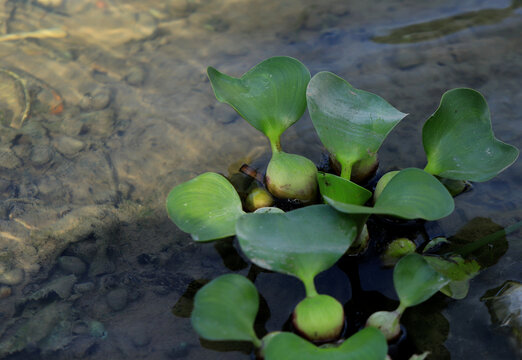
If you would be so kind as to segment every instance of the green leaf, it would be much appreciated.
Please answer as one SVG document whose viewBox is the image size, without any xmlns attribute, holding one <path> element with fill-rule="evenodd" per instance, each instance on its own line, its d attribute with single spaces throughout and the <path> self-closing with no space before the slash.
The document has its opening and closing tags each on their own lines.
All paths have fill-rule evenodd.
<svg viewBox="0 0 522 360">
<path fill-rule="evenodd" d="M 242 204 L 239 196 L 230 182 L 224 177 L 218 174 L 208 172 L 173 188 L 167 198 L 167 211 L 170 218 L 180 229 L 190 234 L 195 241 L 207 241 L 235 235 L 235 226 L 237 219 L 245 213 L 242 209 Z"/>
<path fill-rule="evenodd" d="M 344 203 L 359 205 L 364 204 L 372 195 L 372 193 L 366 189 L 348 180 L 332 174 L 322 172 L 318 172 L 317 176 L 320 192 L 323 196 L 327 196 L 331 199 Z"/>
<path fill-rule="evenodd" d="M 394 269 L 393 277 L 394 285 L 400 300 L 400 307 L 404 308 L 414 306 L 423 302 L 429 298 L 443 287 L 451 281 L 431 267 L 424 257 L 415 253 L 403 257 L 397 264 Z"/>
<path fill-rule="evenodd" d="M 192 326 L 201 337 L 208 340 L 221 341 L 235 340 L 236 341 L 251 341 L 258 345 L 260 344 L 253 327 L 259 305 L 259 296 L 257 290 L 250 280 L 240 275 L 234 274 L 227 274 L 217 278 L 201 288 L 196 295 L 194 301 L 194 307 L 191 317 Z"/>
<path fill-rule="evenodd" d="M 453 199 L 445 187 L 433 176 L 419 169 L 413 168 L 409 168 L 401 171 L 392 178 L 383 190 L 375 203 L 374 207 L 369 207 L 351 204 L 333 199 L 323 195 L 326 202 L 339 211 L 347 213 L 372 214 L 390 215 L 406 219 L 414 219 L 419 218 L 427 220 L 436 220 L 444 217 L 450 214 L 454 209 L 454 203 Z"/>
<path fill-rule="evenodd" d="M 481 182 L 489 180 L 508 167 L 517 159 L 519 153 L 518 149 L 495 138 L 493 133 L 488 106 L 483 96 L 475 90 L 463 88 L 457 88 L 443 94 L 439 107 L 433 115 L 428 119 L 423 128 L 423 143 L 428 161 L 425 170 L 432 174 L 451 179 Z"/>
<path fill-rule="evenodd" d="M 373 327 L 369 327 L 360 331 L 352 336 L 337 347 L 330 347 L 320 348 L 292 333 L 283 332 L 273 336 L 266 344 L 264 351 L 265 360 L 371 360 L 384 360 L 387 353 L 387 344 L 385 339 L 380 331 Z"/>
<path fill-rule="evenodd" d="M 298 277 L 304 282 L 307 289 L 313 292 L 313 278 L 319 273 L 331 267 L 346 251 L 352 243 L 357 235 L 357 222 L 351 217 L 336 211 L 327 205 L 313 205 L 282 214 L 274 213 L 256 213 L 248 214 L 240 218 L 236 225 L 236 231 L 239 243 L 243 251 L 253 263 L 263 268 Z"/>
<path fill-rule="evenodd" d="M 457 299 L 462 299 L 466 297 L 469 289 L 469 281 L 479 273 L 480 269 L 480 265 L 474 260 L 466 260 L 458 255 L 453 255 L 447 258 L 432 256 L 424 256 L 425 260 L 438 272 L 451 280 L 445 287 L 441 288 L 441 292 L 450 297 Z"/>
<path fill-rule="evenodd" d="M 262 132 L 272 141 L 278 141 L 281 134 L 301 117 L 306 108 L 306 87 L 310 79 L 310 72 L 302 63 L 295 59 L 288 57 L 272 57 L 260 63 L 239 78 L 235 78 L 221 73 L 212 67 L 208 68 L 207 72 L 217 99 L 221 102 L 227 103 L 232 107 L 248 122 L 257 129 Z"/>
<path fill-rule="evenodd" d="M 311 79 L 307 89 L 307 99 L 308 107 L 313 124 L 322 142 L 342 166 L 343 172 L 350 171 L 351 166 L 357 161 L 374 156 L 388 134 L 407 114 L 400 112 L 379 96 L 362 90 L 357 89 L 341 78 L 329 72 L 320 72 Z M 341 176 L 348 179 L 350 176 Z"/>
</svg>

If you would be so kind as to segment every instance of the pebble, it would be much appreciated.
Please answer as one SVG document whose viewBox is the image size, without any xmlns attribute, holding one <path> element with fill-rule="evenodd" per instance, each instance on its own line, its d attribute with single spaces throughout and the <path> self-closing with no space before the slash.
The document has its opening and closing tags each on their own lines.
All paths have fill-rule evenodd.
<svg viewBox="0 0 522 360">
<path fill-rule="evenodd" d="M 107 136 L 113 133 L 116 116 L 115 111 L 110 108 L 105 110 L 95 111 L 91 112 L 82 116 L 82 120 L 84 125 L 83 129 L 88 131 L 89 134 L 99 135 L 103 136 Z"/>
<path fill-rule="evenodd" d="M 6 195 L 8 194 L 5 194 L 10 186 L 11 186 L 11 182 L 7 180 L 0 178 L 0 192 Z"/>
<path fill-rule="evenodd" d="M 113 262 L 109 260 L 107 256 L 98 255 L 93 261 L 90 266 L 89 271 L 89 276 L 93 277 L 95 276 L 99 276 L 105 274 L 109 274 L 114 272 L 116 268 L 115 264 Z"/>
<path fill-rule="evenodd" d="M 73 289 L 75 293 L 84 293 L 89 292 L 95 289 L 95 284 L 91 282 L 84 282 L 86 283 L 75 284 L 73 287 Z"/>
<path fill-rule="evenodd" d="M 143 84 L 145 80 L 146 75 L 145 71 L 142 67 L 138 66 L 134 66 L 130 68 L 125 77 L 125 81 L 130 85 L 135 86 L 139 86 Z"/>
<path fill-rule="evenodd" d="M 37 145 L 32 148 L 31 152 L 30 159 L 34 164 L 39 165 L 43 165 L 51 161 L 53 158 L 54 153 L 51 147 L 44 145 Z"/>
<path fill-rule="evenodd" d="M 86 111 L 90 111 L 101 110 L 109 106 L 112 96 L 111 90 L 107 88 L 100 88 L 95 90 L 92 94 L 90 93 L 86 93 L 81 100 L 79 105 L 82 109 Z"/>
<path fill-rule="evenodd" d="M 76 257 L 72 256 L 62 256 L 58 259 L 58 263 L 61 269 L 68 274 L 81 275 L 86 272 L 86 266 L 84 262 L 80 259 Z"/>
<path fill-rule="evenodd" d="M 58 295 L 62 299 L 67 299 L 71 294 L 73 287 L 77 280 L 77 278 L 73 275 L 67 275 L 53 280 L 37 291 L 31 295 L 28 299 L 31 300 L 39 300 L 47 298 L 50 294 L 54 294 Z"/>
<path fill-rule="evenodd" d="M 65 134 L 71 136 L 76 136 L 80 134 L 84 131 L 84 123 L 82 122 L 79 112 L 69 112 L 64 115 L 61 123 L 60 124 L 60 131 Z"/>
<path fill-rule="evenodd" d="M 13 146 L 11 150 L 13 151 L 15 155 L 22 159 L 26 159 L 30 156 L 31 152 L 32 145 L 29 143 L 20 143 L 20 144 Z"/>
<path fill-rule="evenodd" d="M 188 343 L 184 342 L 180 342 L 180 343 L 170 350 L 167 354 L 169 358 L 174 359 L 182 358 L 187 356 L 189 352 L 189 347 Z"/>
<path fill-rule="evenodd" d="M 91 320 L 90 322 L 89 320 L 89 330 L 90 334 L 94 337 L 103 339 L 107 337 L 108 333 L 104 326 L 101 322 L 95 320 Z"/>
<path fill-rule="evenodd" d="M 54 145 L 57 150 L 61 153 L 66 156 L 74 156 L 79 152 L 84 149 L 85 145 L 82 141 L 66 136 L 62 136 L 55 141 Z"/>
<path fill-rule="evenodd" d="M 154 254 L 142 253 L 137 258 L 138 263 L 141 265 L 146 265 L 153 264 L 157 265 L 159 263 L 159 259 L 157 255 Z"/>
<path fill-rule="evenodd" d="M 24 280 L 25 274 L 24 270 L 19 268 L 16 268 L 11 270 L 0 273 L 0 282 L 1 284 L 14 286 L 19 284 Z"/>
<path fill-rule="evenodd" d="M 67 251 L 69 255 L 73 255 L 79 258 L 85 262 L 90 263 L 93 261 L 96 256 L 97 252 L 97 247 L 94 242 L 86 241 L 82 241 L 80 242 L 74 243 L 70 245 Z"/>
<path fill-rule="evenodd" d="M 96 339 L 97 338 L 80 336 L 75 340 L 74 345 L 70 349 L 70 351 L 74 357 L 74 358 L 79 359 L 85 359 L 89 357 L 94 358 L 93 354 L 97 352 L 98 346 Z"/>
<path fill-rule="evenodd" d="M 1 147 L 0 150 L 0 168 L 13 169 L 14 169 L 21 166 L 22 162 L 16 155 L 12 150 L 7 147 Z"/>
<path fill-rule="evenodd" d="M 150 332 L 144 331 L 143 329 L 139 328 L 140 329 L 136 329 L 132 330 L 129 336 L 134 346 L 139 347 L 143 347 L 148 345 L 151 341 L 151 337 Z"/>
<path fill-rule="evenodd" d="M 87 334 L 89 331 L 89 326 L 84 321 L 80 320 L 76 322 L 75 322 L 72 329 L 72 333 L 75 335 L 80 335 Z"/>
<path fill-rule="evenodd" d="M 392 66 L 396 67 L 402 70 L 406 70 L 422 65 L 425 61 L 424 55 L 419 51 L 408 51 L 403 49 L 395 52 L 392 56 L 390 60 Z"/>
<path fill-rule="evenodd" d="M 12 294 L 12 290 L 11 287 L 7 286 L 0 286 L 0 299 L 4 299 L 8 297 Z"/>
<path fill-rule="evenodd" d="M 126 289 L 121 288 L 110 291 L 107 295 L 107 303 L 110 308 L 114 311 L 120 311 L 124 309 L 127 305 L 127 303 L 128 293 Z"/>
</svg>

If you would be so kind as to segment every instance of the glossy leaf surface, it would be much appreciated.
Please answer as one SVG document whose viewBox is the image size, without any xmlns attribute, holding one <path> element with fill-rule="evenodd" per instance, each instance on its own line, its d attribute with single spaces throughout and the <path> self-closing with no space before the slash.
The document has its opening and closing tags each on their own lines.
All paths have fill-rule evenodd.
<svg viewBox="0 0 522 360">
<path fill-rule="evenodd" d="M 486 181 L 492 178 L 509 166 L 515 161 L 519 153 L 518 149 L 495 138 L 492 129 L 490 114 L 488 106 L 483 96 L 475 90 L 464 88 L 457 88 L 443 94 L 439 107 L 433 115 L 428 119 L 423 128 L 423 143 L 428 161 L 425 170 L 435 175 L 455 180 Z"/>
<path fill-rule="evenodd" d="M 221 102 L 227 103 L 232 107 L 248 122 L 257 129 L 265 134 L 271 141 L 276 141 L 283 132 L 300 118 L 306 109 L 306 88 L 310 79 L 310 72 L 302 63 L 295 59 L 288 57 L 272 57 L 258 64 L 239 78 L 231 77 L 222 73 L 211 67 L 207 70 L 216 98 Z"/>
<path fill-rule="evenodd" d="M 343 79 L 330 72 L 320 72 L 311 79 L 307 89 L 307 100 L 309 112 L 315 128 L 322 142 L 325 146 L 343 166 L 351 166 L 357 161 L 375 155 L 387 135 L 407 114 L 400 112 L 378 95 L 355 88 Z"/>
<path fill-rule="evenodd" d="M 394 285 L 402 307 L 410 307 L 421 303 L 428 299 L 451 281 L 445 277 L 430 266 L 423 256 L 415 253 L 403 257 L 397 264 L 394 269 L 393 277 Z"/>
<path fill-rule="evenodd" d="M 357 235 L 357 222 L 351 217 L 336 211 L 327 205 L 313 205 L 282 214 L 272 213 L 261 213 L 247 214 L 239 219 L 236 226 L 236 232 L 241 248 L 253 263 L 263 268 L 298 277 L 305 283 L 310 283 L 317 274 L 331 267 L 346 251 L 352 243 Z"/>
<path fill-rule="evenodd" d="M 196 295 L 194 301 L 194 308 L 191 316 L 192 326 L 202 338 L 218 341 L 225 341 L 229 340 L 258 342 L 253 327 L 254 321 L 258 311 L 259 303 L 259 296 L 257 290 L 250 280 L 240 275 L 234 274 L 227 274 L 217 278 L 201 288 Z"/>
<path fill-rule="evenodd" d="M 454 203 L 453 199 L 447 190 L 436 178 L 422 170 L 414 168 L 409 168 L 401 171 L 393 177 L 384 189 L 375 203 L 374 207 L 369 207 L 345 203 L 328 197 L 323 195 L 325 201 L 339 211 L 347 213 L 374 214 L 389 215 L 407 219 L 414 219 L 418 218 L 428 220 L 436 220 L 444 217 L 450 214 L 454 208 Z"/>
<path fill-rule="evenodd" d="M 265 360 L 371 360 L 384 360 L 387 352 L 387 344 L 385 339 L 381 332 L 374 328 L 370 327 L 362 330 L 352 336 L 337 347 L 330 347 L 320 348 L 292 333 L 283 332 L 274 336 L 268 343 L 264 350 Z"/>
<path fill-rule="evenodd" d="M 208 172 L 175 187 L 171 190 L 167 198 L 167 211 L 170 218 L 180 229 L 190 234 L 195 241 L 207 241 L 235 235 L 235 225 L 238 218 L 244 214 L 239 196 L 230 182 L 224 177 L 216 173 Z"/>
<path fill-rule="evenodd" d="M 331 199 L 344 203 L 359 205 L 363 205 L 372 195 L 372 193 L 366 189 L 350 181 L 333 174 L 318 172 L 317 178 L 321 195 L 326 196 Z"/>
</svg>

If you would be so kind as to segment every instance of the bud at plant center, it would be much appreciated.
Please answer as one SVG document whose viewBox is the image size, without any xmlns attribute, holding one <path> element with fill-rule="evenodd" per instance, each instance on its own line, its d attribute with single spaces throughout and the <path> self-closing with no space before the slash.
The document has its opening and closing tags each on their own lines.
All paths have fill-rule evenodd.
<svg viewBox="0 0 522 360">
<path fill-rule="evenodd" d="M 399 260 L 399 259 L 408 254 L 415 252 L 416 248 L 416 244 L 412 240 L 405 238 L 398 238 L 389 243 L 386 249 L 382 255 L 383 266 L 394 266 Z"/>
<path fill-rule="evenodd" d="M 339 337 L 342 331 L 344 324 L 344 310 L 342 306 L 337 300 L 330 296 L 326 295 L 317 295 L 312 297 L 308 297 L 301 301 L 296 307 L 293 314 L 293 323 L 295 327 L 303 336 L 312 341 L 330 341 Z"/>
<path fill-rule="evenodd" d="M 272 197 L 269 192 L 262 188 L 256 187 L 249 193 L 245 201 L 245 206 L 248 211 L 254 211 L 260 208 L 273 206 L 274 201 Z"/>
</svg>

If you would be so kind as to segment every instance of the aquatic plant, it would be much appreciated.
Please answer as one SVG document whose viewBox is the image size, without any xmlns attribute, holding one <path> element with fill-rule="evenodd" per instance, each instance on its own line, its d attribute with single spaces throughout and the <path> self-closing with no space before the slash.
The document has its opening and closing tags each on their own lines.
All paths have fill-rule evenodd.
<svg viewBox="0 0 522 360">
<path fill-rule="evenodd" d="M 289 57 L 273 57 L 260 63 L 239 78 L 230 77 L 211 67 L 208 68 L 208 76 L 217 99 L 228 104 L 233 108 L 250 124 L 265 135 L 269 140 L 272 152 L 272 157 L 268 165 L 266 173 L 266 184 L 270 192 L 276 197 L 297 199 L 305 202 L 309 202 L 315 199 L 317 187 L 316 178 L 316 167 L 310 160 L 298 155 L 285 153 L 282 149 L 279 138 L 286 129 L 300 119 L 306 108 L 306 90 L 310 77 L 310 73 L 306 67 L 297 60 Z"/>
<path fill-rule="evenodd" d="M 377 95 L 357 89 L 338 76 L 328 72 L 320 72 L 313 77 L 302 63 L 290 57 L 274 57 L 260 63 L 239 78 L 230 77 L 210 67 L 208 75 L 217 99 L 232 106 L 244 119 L 268 138 L 272 154 L 265 176 L 255 176 L 247 190 L 241 189 L 241 198 L 229 179 L 215 173 L 205 173 L 173 188 L 167 198 L 167 212 L 172 221 L 196 241 L 208 241 L 236 235 L 241 252 L 254 264 L 264 269 L 296 277 L 303 283 L 306 295 L 294 308 L 291 321 L 296 334 L 287 332 L 270 333 L 260 339 L 253 328 L 259 306 L 259 295 L 253 283 L 245 277 L 235 274 L 221 276 L 206 285 L 196 294 L 191 319 L 194 328 L 202 338 L 218 341 L 250 341 L 258 350 L 258 355 L 268 360 L 303 359 L 385 359 L 387 351 L 386 341 L 397 337 L 400 332 L 400 318 L 406 309 L 422 303 L 439 291 L 455 299 L 467 296 L 470 279 L 479 272 L 481 264 L 466 256 L 491 240 L 486 239 L 441 253 L 436 250 L 452 242 L 444 238 L 436 238 L 420 248 L 409 239 L 400 239 L 390 244 L 383 257 L 389 266 L 394 264 L 393 281 L 399 300 L 397 310 L 376 312 L 368 318 L 366 328 L 345 339 L 343 332 L 346 321 L 343 305 L 332 296 L 318 293 L 315 284 L 315 276 L 335 265 L 345 254 L 358 255 L 366 250 L 370 238 L 366 224 L 370 216 L 384 216 L 399 225 L 409 220 L 434 221 L 450 215 L 455 207 L 453 197 L 466 188 L 465 181 L 487 181 L 514 163 L 519 150 L 496 139 L 493 135 L 489 111 L 482 95 L 472 89 L 455 89 L 443 94 L 439 108 L 424 124 L 422 138 L 427 157 L 425 169 L 409 168 L 384 174 L 372 192 L 366 181 L 373 177 L 378 166 L 377 152 L 387 136 L 406 115 Z M 314 126 L 331 159 L 332 171 L 319 171 L 311 161 L 299 155 L 282 152 L 280 135 L 302 116 L 307 106 Z M 286 212 L 279 208 L 281 201 L 276 199 L 292 199 L 297 208 Z M 324 204 L 317 204 L 319 193 Z"/>
</svg>

